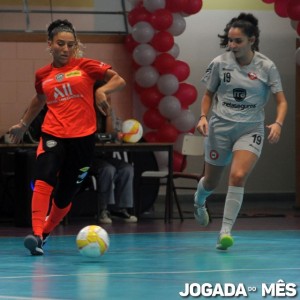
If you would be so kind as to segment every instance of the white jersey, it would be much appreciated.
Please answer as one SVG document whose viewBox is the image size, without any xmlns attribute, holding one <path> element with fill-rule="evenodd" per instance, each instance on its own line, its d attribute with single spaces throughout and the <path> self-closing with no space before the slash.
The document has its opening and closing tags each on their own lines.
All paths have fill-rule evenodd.
<svg viewBox="0 0 300 300">
<path fill-rule="evenodd" d="M 224 119 L 237 122 L 261 122 L 265 119 L 264 108 L 270 96 L 270 90 L 273 94 L 283 90 L 279 73 L 274 63 L 264 55 L 256 51 L 251 63 L 246 66 L 240 66 L 236 61 L 233 52 L 227 52 L 215 58 L 210 64 L 206 72 L 201 81 L 205 83 L 208 90 L 215 93 L 215 97 L 212 110 L 216 115 Z"/>
</svg>

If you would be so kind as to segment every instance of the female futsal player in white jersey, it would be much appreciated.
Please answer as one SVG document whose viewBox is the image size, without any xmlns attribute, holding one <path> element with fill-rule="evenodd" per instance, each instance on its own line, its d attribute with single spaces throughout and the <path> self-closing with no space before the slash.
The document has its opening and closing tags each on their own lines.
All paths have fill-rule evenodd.
<svg viewBox="0 0 300 300">
<path fill-rule="evenodd" d="M 287 102 L 283 92 L 279 73 L 273 62 L 264 55 L 258 52 L 259 38 L 258 20 L 251 14 L 241 13 L 238 17 L 234 18 L 229 22 L 224 30 L 224 34 L 218 36 L 221 40 L 220 46 L 229 48 L 227 52 L 215 58 L 210 64 L 202 80 L 207 85 L 201 104 L 201 115 L 196 129 L 205 137 L 205 175 L 199 183 L 194 197 L 195 205 L 195 219 L 203 226 L 207 226 L 209 222 L 209 217 L 205 207 L 206 198 L 213 192 L 219 182 L 225 166 L 231 163 L 222 224 L 216 247 L 220 250 L 226 250 L 233 245 L 234 241 L 231 235 L 231 231 L 240 210 L 242 204 L 246 180 L 253 169 L 261 153 L 264 139 L 264 108 L 269 98 L 270 91 L 274 96 L 277 107 L 277 114 L 273 123 L 267 126 L 267 138 L 270 143 L 278 143 L 287 110 Z M 208 124 L 207 116 L 212 109 L 210 120 Z"/>
</svg>

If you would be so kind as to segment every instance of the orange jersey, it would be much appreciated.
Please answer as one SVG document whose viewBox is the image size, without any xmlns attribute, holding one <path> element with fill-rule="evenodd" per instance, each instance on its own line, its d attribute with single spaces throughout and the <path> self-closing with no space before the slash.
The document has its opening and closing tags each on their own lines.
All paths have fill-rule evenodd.
<svg viewBox="0 0 300 300">
<path fill-rule="evenodd" d="M 54 67 L 50 64 L 36 71 L 35 89 L 38 94 L 44 94 L 46 97 L 46 102 L 48 109 L 42 127 L 43 132 L 62 138 L 70 138 L 88 136 L 96 131 L 96 116 L 94 106 L 94 96 L 93 87 L 96 80 L 103 80 L 106 72 L 111 66 L 102 62 L 85 58 L 77 59 L 73 58 L 70 63 L 65 66 L 58 68 Z"/>
</svg>

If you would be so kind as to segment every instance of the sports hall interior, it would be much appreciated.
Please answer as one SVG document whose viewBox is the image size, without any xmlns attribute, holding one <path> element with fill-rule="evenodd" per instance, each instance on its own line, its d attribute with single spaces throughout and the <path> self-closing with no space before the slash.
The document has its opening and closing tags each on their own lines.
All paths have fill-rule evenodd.
<svg viewBox="0 0 300 300">
<path fill-rule="evenodd" d="M 69 215 L 53 233 L 43 259 L 32 259 L 23 247 L 23 238 L 31 231 L 30 210 L 31 188 L 30 183 L 33 173 L 35 147 L 23 149 L 21 145 L 22 158 L 16 161 L 15 151 L 6 149 L 5 135 L 10 127 L 19 121 L 34 93 L 34 71 L 52 60 L 47 50 L 46 27 L 52 19 L 67 18 L 74 24 L 81 42 L 84 46 L 84 56 L 108 63 L 126 80 L 126 88 L 112 95 L 112 105 L 115 112 L 122 120 L 134 118 L 142 122 L 146 110 L 137 96 L 135 88 L 133 56 L 126 46 L 126 37 L 132 29 L 127 20 L 128 13 L 138 1 L 130 0 L 112 0 L 37 1 L 3 0 L 0 4 L 0 134 L 1 138 L 0 210 L 0 299 L 99 299 L 103 293 L 103 299 L 154 299 L 181 299 L 179 293 L 186 282 L 220 284 L 241 282 L 249 286 L 259 286 L 266 282 L 270 284 L 282 280 L 300 285 L 300 258 L 299 254 L 300 238 L 300 109 L 300 66 L 296 62 L 296 51 L 300 44 L 299 38 L 289 19 L 276 15 L 273 3 L 261 0 L 203 0 L 202 9 L 196 14 L 185 17 L 186 27 L 183 33 L 174 38 L 180 50 L 178 58 L 190 65 L 190 74 L 186 82 L 195 86 L 198 93 L 197 100 L 188 108 L 198 119 L 201 97 L 205 89 L 200 80 L 211 60 L 225 50 L 219 47 L 219 36 L 229 19 L 243 11 L 251 12 L 258 17 L 261 31 L 260 51 L 272 59 L 279 69 L 289 107 L 280 142 L 275 146 L 265 142 L 262 155 L 247 183 L 243 205 L 234 229 L 237 237 L 233 250 L 227 254 L 217 254 L 214 247 L 221 224 L 225 197 L 227 189 L 227 177 L 225 172 L 220 185 L 207 202 L 212 222 L 205 228 L 199 227 L 194 219 L 193 195 L 196 184 L 189 181 L 175 180 L 175 184 L 192 188 L 177 191 L 184 220 L 180 219 L 176 203 L 172 204 L 172 219 L 165 221 L 165 187 L 156 180 L 142 188 L 145 194 L 141 196 L 139 181 L 135 179 L 135 202 L 140 201 L 142 208 L 137 224 L 126 224 L 119 222 L 103 226 L 111 237 L 111 246 L 107 253 L 97 261 L 89 261 L 79 256 L 74 241 L 76 235 L 83 226 L 97 223 L 97 205 L 94 190 L 89 186 L 78 194 Z M 151 152 L 136 156 L 135 165 L 137 170 L 145 167 L 145 159 L 155 169 L 159 168 L 155 155 Z M 187 157 L 186 173 L 202 173 L 204 164 L 202 157 Z M 266 108 L 266 125 L 274 121 L 276 110 L 271 98 Z M 248 299 L 262 299 L 260 293 L 251 293 Z M 20 283 L 20 289 L 16 289 L 16 282 Z M 64 270 L 58 267 L 58 262 Z"/>
</svg>

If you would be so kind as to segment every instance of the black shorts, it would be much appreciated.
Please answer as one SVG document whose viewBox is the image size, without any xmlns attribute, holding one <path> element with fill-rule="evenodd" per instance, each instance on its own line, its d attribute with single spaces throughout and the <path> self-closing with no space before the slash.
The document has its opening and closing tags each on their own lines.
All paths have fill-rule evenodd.
<svg viewBox="0 0 300 300">
<path fill-rule="evenodd" d="M 36 170 L 35 180 L 43 180 L 55 188 L 55 203 L 60 207 L 64 207 L 70 203 L 79 189 L 82 182 L 87 174 L 91 164 L 95 147 L 95 139 L 94 134 L 88 136 L 76 138 L 59 138 L 43 133 L 40 142 L 37 153 Z"/>
</svg>

